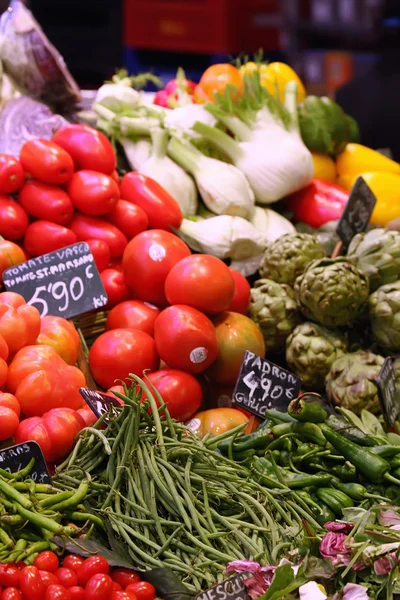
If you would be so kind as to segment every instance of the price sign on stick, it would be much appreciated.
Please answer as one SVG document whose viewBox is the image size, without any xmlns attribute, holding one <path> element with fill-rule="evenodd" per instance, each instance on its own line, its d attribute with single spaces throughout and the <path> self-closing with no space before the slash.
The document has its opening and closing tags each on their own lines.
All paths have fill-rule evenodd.
<svg viewBox="0 0 400 600">
<path fill-rule="evenodd" d="M 301 386 L 301 379 L 288 371 L 260 357 L 249 351 L 246 351 L 242 363 L 233 394 L 233 400 L 237 404 L 259 417 L 265 418 L 265 411 L 270 408 L 274 408 L 285 412 L 290 402 L 298 396 Z"/>
<path fill-rule="evenodd" d="M 38 483 L 51 483 L 51 478 L 48 470 L 47 465 L 40 447 L 35 441 L 30 441 L 15 445 L 0 451 L 0 468 L 12 473 L 18 472 L 28 466 L 32 458 L 35 460 L 33 468 L 25 477 L 33 480 Z"/>
<path fill-rule="evenodd" d="M 111 411 L 113 407 L 120 407 L 121 405 L 117 399 L 97 391 L 92 390 L 85 388 L 80 388 L 79 392 L 85 401 L 97 417 L 99 419 L 102 415 Z"/>
<path fill-rule="evenodd" d="M 389 426 L 393 425 L 400 412 L 400 391 L 397 385 L 393 363 L 393 359 L 389 357 L 385 359 L 385 360 L 380 371 L 377 381 L 379 396 L 383 415 L 386 422 Z"/>
<path fill-rule="evenodd" d="M 372 191 L 362 177 L 358 177 L 352 189 L 347 203 L 340 220 L 337 229 L 337 233 L 345 247 L 349 245 L 353 237 L 357 234 L 366 230 L 376 203 L 376 198 Z"/>
<path fill-rule="evenodd" d="M 7 290 L 21 294 L 25 299 L 27 303 L 37 307 L 42 317 L 47 315 L 58 316 L 68 319 L 104 306 L 107 302 L 107 296 L 88 244 L 80 242 L 53 252 L 34 258 L 6 270 L 3 274 L 3 281 Z"/>
<path fill-rule="evenodd" d="M 195 598 L 195 600 L 250 600 L 247 590 L 240 575 L 236 575 L 228 579 L 199 594 Z"/>
</svg>

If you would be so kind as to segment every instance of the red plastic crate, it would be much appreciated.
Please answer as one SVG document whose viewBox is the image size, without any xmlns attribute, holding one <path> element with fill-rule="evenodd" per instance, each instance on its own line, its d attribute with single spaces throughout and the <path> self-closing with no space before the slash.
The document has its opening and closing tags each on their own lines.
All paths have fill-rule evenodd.
<svg viewBox="0 0 400 600">
<path fill-rule="evenodd" d="M 145 49 L 207 53 L 232 53 L 257 50 L 261 47 L 267 50 L 279 48 L 279 30 L 275 19 L 270 17 L 279 13 L 279 0 L 124 0 L 124 45 L 140 49 Z"/>
</svg>

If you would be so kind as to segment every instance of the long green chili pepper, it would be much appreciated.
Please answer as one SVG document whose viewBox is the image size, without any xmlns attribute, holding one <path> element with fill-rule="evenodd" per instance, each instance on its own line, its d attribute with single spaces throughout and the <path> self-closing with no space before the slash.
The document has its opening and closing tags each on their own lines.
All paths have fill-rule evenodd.
<svg viewBox="0 0 400 600">
<path fill-rule="evenodd" d="M 328 417 L 328 413 L 316 399 L 316 398 L 321 399 L 319 394 L 308 393 L 300 396 L 298 398 L 291 401 L 288 407 L 288 414 L 295 418 L 298 422 L 324 423 Z"/>
<path fill-rule="evenodd" d="M 313 423 L 301 423 L 296 421 L 291 423 L 284 423 L 274 426 L 271 431 L 275 437 L 279 437 L 286 434 L 294 433 L 307 440 L 308 441 L 318 444 L 321 446 L 325 446 L 327 442 L 319 426 Z"/>
<path fill-rule="evenodd" d="M 331 488 L 324 488 L 322 487 L 317 489 L 316 494 L 319 499 L 323 502 L 334 512 L 336 516 L 341 517 L 343 508 L 349 508 L 354 506 L 353 500 L 346 494 L 338 490 Z"/>
<path fill-rule="evenodd" d="M 32 470 L 35 464 L 35 460 L 33 457 L 26 466 L 22 469 L 20 471 L 11 473 L 1 468 L 0 469 L 0 476 L 4 477 L 4 478 L 16 481 L 16 480 L 21 479 L 22 479 L 29 474 Z"/>
<path fill-rule="evenodd" d="M 380 446 L 376 446 L 369 448 L 369 452 L 370 452 L 375 455 L 382 457 L 380 458 L 390 459 L 400 454 L 400 446 L 392 445 L 384 445 Z"/>
</svg>

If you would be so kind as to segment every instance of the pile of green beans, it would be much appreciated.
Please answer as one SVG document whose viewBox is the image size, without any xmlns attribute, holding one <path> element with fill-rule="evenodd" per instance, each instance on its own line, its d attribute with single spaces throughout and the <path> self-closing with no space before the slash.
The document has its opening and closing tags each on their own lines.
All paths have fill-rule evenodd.
<svg viewBox="0 0 400 600">
<path fill-rule="evenodd" d="M 96 524 L 102 527 L 102 521 L 95 515 L 87 514 L 82 503 L 89 488 L 89 479 L 84 479 L 74 491 L 67 491 L 50 484 L 40 484 L 28 478 L 33 469 L 36 460 L 32 459 L 26 468 L 12 474 L 0 468 L 0 563 L 7 563 L 23 561 L 27 564 L 32 564 L 38 553 L 47 550 L 59 551 L 50 539 L 54 536 L 74 537 L 81 534 L 83 526 L 87 532 L 88 526 Z"/>
<path fill-rule="evenodd" d="M 171 419 L 157 390 L 133 375 L 133 386 L 122 396 L 124 408 L 117 408 L 106 429 L 103 416 L 95 426 L 82 431 L 73 452 L 57 470 L 56 481 L 58 486 L 69 491 L 76 488 L 84 474 L 90 474 L 91 482 L 87 498 L 93 512 L 107 522 L 119 540 L 123 542 L 136 568 L 145 570 L 166 566 L 174 570 L 191 591 L 201 591 L 223 579 L 227 562 L 239 559 L 252 559 L 264 564 L 276 564 L 290 548 L 298 548 L 302 537 L 302 519 L 306 519 L 319 529 L 308 506 L 289 488 L 269 490 L 256 482 L 247 468 L 221 455 L 215 448 L 221 438 L 199 440 L 188 428 Z"/>
</svg>

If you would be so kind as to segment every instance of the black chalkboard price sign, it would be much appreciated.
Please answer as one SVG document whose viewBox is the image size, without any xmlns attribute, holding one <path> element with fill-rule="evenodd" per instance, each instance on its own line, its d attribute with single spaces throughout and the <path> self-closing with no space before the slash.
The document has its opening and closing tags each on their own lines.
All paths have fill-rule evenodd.
<svg viewBox="0 0 400 600">
<path fill-rule="evenodd" d="M 80 388 L 79 392 L 85 401 L 97 417 L 99 419 L 102 415 L 111 411 L 113 407 L 121 406 L 117 399 L 97 391 L 91 390 L 87 388 Z"/>
<path fill-rule="evenodd" d="M 236 575 L 223 581 L 222 582 L 195 596 L 195 600 L 251 600 L 245 587 L 241 575 Z"/>
<path fill-rule="evenodd" d="M 285 413 L 290 402 L 297 397 L 301 387 L 301 379 L 293 374 L 249 351 L 246 351 L 244 356 L 239 374 L 233 394 L 233 401 L 237 404 L 259 417 L 265 418 L 265 411 L 270 408 L 274 408 Z"/>
<path fill-rule="evenodd" d="M 358 177 L 352 189 L 347 203 L 337 227 L 337 233 L 346 248 L 349 245 L 352 239 L 357 233 L 364 232 L 367 227 L 376 203 L 376 198 L 372 191 L 362 177 Z"/>
<path fill-rule="evenodd" d="M 89 247 L 85 242 L 80 242 L 61 249 L 29 260 L 6 270 L 3 274 L 3 281 L 7 290 L 21 294 L 28 304 L 34 305 L 39 311 L 42 317 L 47 315 L 58 316 L 68 319 L 104 306 L 107 302 L 107 296 Z"/>
<path fill-rule="evenodd" d="M 393 360 L 391 357 L 387 357 L 384 362 L 380 371 L 377 381 L 379 396 L 383 415 L 386 422 L 390 426 L 392 426 L 396 420 L 400 412 L 400 392 L 396 380 L 393 364 Z"/>
<path fill-rule="evenodd" d="M 47 465 L 40 447 L 35 441 L 28 441 L 23 443 L 19 444 L 0 450 L 0 468 L 12 473 L 18 472 L 28 466 L 32 458 L 36 461 L 30 473 L 25 477 L 31 479 L 38 483 L 51 483 L 51 478 L 48 470 Z"/>
</svg>

